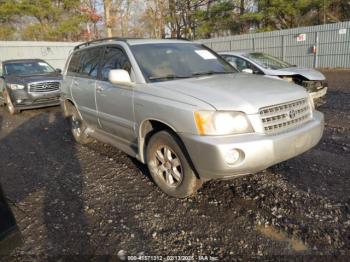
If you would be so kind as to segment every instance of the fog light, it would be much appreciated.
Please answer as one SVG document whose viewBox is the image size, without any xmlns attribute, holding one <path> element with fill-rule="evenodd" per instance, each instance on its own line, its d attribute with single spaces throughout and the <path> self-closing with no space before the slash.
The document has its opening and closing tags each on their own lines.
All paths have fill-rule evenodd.
<svg viewBox="0 0 350 262">
<path fill-rule="evenodd" d="M 227 164 L 232 165 L 236 163 L 240 158 L 240 154 L 239 150 L 235 149 L 233 149 L 229 150 L 226 154 L 225 157 L 224 157 Z"/>
<path fill-rule="evenodd" d="M 19 99 L 18 99 L 15 101 L 19 104 L 23 102 L 23 100 Z"/>
</svg>

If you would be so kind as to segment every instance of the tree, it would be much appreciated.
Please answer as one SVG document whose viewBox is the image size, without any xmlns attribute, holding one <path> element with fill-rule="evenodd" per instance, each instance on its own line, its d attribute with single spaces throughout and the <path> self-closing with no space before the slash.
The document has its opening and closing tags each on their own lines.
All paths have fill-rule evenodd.
<svg viewBox="0 0 350 262">
<path fill-rule="evenodd" d="M 12 0 L 0 0 L 0 39 L 3 40 L 11 40 L 14 38 L 16 29 L 15 24 L 15 22 L 19 19 L 20 9 L 18 5 L 14 4 Z"/>
<path fill-rule="evenodd" d="M 112 37 L 112 29 L 111 12 L 111 8 L 112 0 L 104 0 L 104 6 L 105 22 L 105 26 L 107 31 L 107 35 L 108 37 Z"/>
<path fill-rule="evenodd" d="M 87 17 L 85 35 L 88 40 L 95 39 L 99 38 L 100 35 L 97 24 L 101 21 L 102 21 L 102 16 L 98 13 L 97 9 L 99 4 L 98 0 L 84 0 L 80 9 L 80 11 L 86 15 Z"/>
<path fill-rule="evenodd" d="M 0 0 L 0 36 L 2 39 L 45 40 L 75 41 L 78 40 L 83 29 L 82 27 L 87 18 L 79 9 L 81 4 L 81 0 L 19 0 L 15 1 L 5 0 Z"/>
<path fill-rule="evenodd" d="M 151 37 L 160 38 L 169 37 L 194 39 L 231 34 L 238 34 L 247 33 L 252 28 L 258 31 L 266 31 L 321 24 L 332 22 L 346 21 L 350 19 L 350 0 L 344 0 L 204 0 L 149 0 L 145 1 L 137 0 L 0 0 L 0 40 L 37 40 L 80 41 L 94 39 L 102 35 L 128 37 Z M 100 9 L 105 15 L 99 14 Z M 104 20 L 104 26 L 99 22 Z"/>
</svg>

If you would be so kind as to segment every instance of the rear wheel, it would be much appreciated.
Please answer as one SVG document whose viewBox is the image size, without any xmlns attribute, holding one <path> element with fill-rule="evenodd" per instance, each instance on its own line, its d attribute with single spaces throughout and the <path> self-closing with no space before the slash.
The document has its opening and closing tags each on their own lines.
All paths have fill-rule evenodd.
<svg viewBox="0 0 350 262">
<path fill-rule="evenodd" d="M 12 115 L 16 114 L 20 112 L 21 111 L 14 106 L 10 97 L 6 92 L 5 94 L 5 98 L 6 108 L 11 115 Z"/>
<path fill-rule="evenodd" d="M 174 135 L 166 131 L 161 131 L 161 132 L 154 134 L 151 138 L 147 146 L 147 164 L 151 175 L 156 184 L 160 187 L 162 191 L 171 196 L 181 198 L 189 196 L 195 193 L 202 185 L 202 181 L 198 179 L 185 154 L 185 150 L 182 145 L 181 141 Z"/>
<path fill-rule="evenodd" d="M 69 120 L 71 128 L 71 131 L 73 136 L 76 141 L 77 142 L 81 144 L 87 144 L 91 142 L 92 142 L 92 138 L 88 136 L 85 132 L 87 126 L 83 119 L 80 117 L 79 113 L 76 108 L 72 105 L 69 109 L 70 113 Z"/>
</svg>

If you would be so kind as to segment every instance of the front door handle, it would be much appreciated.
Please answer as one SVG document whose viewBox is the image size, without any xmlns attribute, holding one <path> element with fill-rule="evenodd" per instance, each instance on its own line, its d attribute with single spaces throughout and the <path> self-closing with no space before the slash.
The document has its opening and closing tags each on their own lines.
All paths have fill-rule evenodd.
<svg viewBox="0 0 350 262">
<path fill-rule="evenodd" d="M 105 90 L 104 89 L 102 86 L 96 86 L 96 90 L 97 92 L 101 92 Z"/>
</svg>

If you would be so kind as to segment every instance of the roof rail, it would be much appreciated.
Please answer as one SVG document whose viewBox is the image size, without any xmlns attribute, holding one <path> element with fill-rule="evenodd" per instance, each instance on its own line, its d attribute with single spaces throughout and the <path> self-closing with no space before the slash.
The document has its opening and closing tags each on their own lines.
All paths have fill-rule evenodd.
<svg viewBox="0 0 350 262">
<path fill-rule="evenodd" d="M 167 37 L 163 39 L 168 40 L 179 40 L 188 41 L 192 41 L 190 39 L 181 37 Z"/>
<path fill-rule="evenodd" d="M 139 38 L 126 38 L 114 37 L 111 37 L 107 38 L 103 38 L 90 41 L 80 44 L 74 47 L 74 50 L 76 50 L 83 47 L 86 47 L 92 44 L 95 44 L 107 41 L 113 41 L 111 40 L 118 41 L 123 41 L 125 42 L 130 39 L 141 39 Z"/>
</svg>

